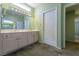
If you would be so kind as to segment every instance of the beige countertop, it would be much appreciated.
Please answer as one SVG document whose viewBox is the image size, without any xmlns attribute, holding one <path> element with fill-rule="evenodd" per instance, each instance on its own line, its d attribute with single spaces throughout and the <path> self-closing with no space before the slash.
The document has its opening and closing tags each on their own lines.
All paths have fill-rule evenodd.
<svg viewBox="0 0 79 59">
<path fill-rule="evenodd" d="M 8 29 L 6 30 L 1 30 L 0 33 L 10 33 L 21 32 L 29 32 L 38 31 L 40 30 L 35 29 L 31 29 L 25 30 L 21 30 L 11 29 L 13 30 Z"/>
</svg>

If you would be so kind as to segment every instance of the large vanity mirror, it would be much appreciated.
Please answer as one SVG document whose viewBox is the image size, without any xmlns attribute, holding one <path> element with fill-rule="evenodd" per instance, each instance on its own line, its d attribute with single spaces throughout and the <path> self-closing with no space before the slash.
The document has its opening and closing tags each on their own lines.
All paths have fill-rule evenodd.
<svg viewBox="0 0 79 59">
<path fill-rule="evenodd" d="M 29 29 L 29 23 L 30 23 L 30 21 L 32 19 L 32 10 L 31 10 L 31 7 L 28 6 L 26 4 L 25 6 L 27 6 L 26 9 L 24 7 L 21 7 L 24 6 L 24 4 L 11 4 L 11 3 L 2 4 L 0 5 L 0 15 L 1 17 L 0 17 L 0 27 L 1 29 Z M 27 8 L 28 7 L 28 9 Z M 27 9 L 27 10 L 26 9 Z"/>
</svg>

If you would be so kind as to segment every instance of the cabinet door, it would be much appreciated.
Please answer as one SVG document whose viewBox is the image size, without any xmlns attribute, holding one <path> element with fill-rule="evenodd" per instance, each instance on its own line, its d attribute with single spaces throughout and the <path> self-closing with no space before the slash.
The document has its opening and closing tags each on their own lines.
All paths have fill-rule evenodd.
<svg viewBox="0 0 79 59">
<path fill-rule="evenodd" d="M 38 32 L 29 32 L 28 35 L 28 43 L 31 44 L 37 41 L 38 41 Z"/>
<path fill-rule="evenodd" d="M 27 33 L 20 33 L 20 37 L 17 39 L 18 41 L 19 48 L 21 48 L 28 45 L 27 37 Z"/>
<path fill-rule="evenodd" d="M 30 37 L 31 35 L 31 42 L 33 43 L 37 41 L 38 41 L 38 32 L 31 32 Z"/>
<path fill-rule="evenodd" d="M 28 45 L 28 33 L 26 31 L 23 36 L 25 37 L 23 37 L 26 42 L 25 44 Z"/>
<path fill-rule="evenodd" d="M 5 54 L 13 51 L 17 49 L 18 48 L 17 41 L 15 38 L 9 38 L 7 39 L 3 39 L 3 53 Z"/>
<path fill-rule="evenodd" d="M 34 39 L 33 43 L 34 42 L 38 41 L 38 32 L 33 32 L 33 41 Z"/>
<path fill-rule="evenodd" d="M 2 55 L 2 40 L 0 36 L 0 55 Z"/>
<path fill-rule="evenodd" d="M 28 44 L 32 44 L 33 42 L 33 32 L 28 32 Z"/>
<path fill-rule="evenodd" d="M 0 34 L 0 55 L 2 55 L 2 36 Z"/>
<path fill-rule="evenodd" d="M 18 42 L 19 48 L 21 48 L 25 46 L 27 46 L 27 41 L 23 38 L 19 38 Z"/>
</svg>

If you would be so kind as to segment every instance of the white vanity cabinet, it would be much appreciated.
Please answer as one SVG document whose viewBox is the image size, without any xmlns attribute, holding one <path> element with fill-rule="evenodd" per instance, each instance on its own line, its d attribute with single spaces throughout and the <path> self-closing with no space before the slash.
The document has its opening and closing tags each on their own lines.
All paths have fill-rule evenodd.
<svg viewBox="0 0 79 59">
<path fill-rule="evenodd" d="M 38 41 L 38 31 L 33 31 L 33 32 L 15 32 L 15 33 L 3 33 L 1 34 L 0 39 L 1 41 L 0 41 L 0 53 L 1 53 L 0 55 L 3 54 L 4 55 L 9 53 L 15 51 L 23 47 L 28 46 L 28 45 L 32 44 Z M 1 52 L 2 52 L 2 53 Z"/>
</svg>

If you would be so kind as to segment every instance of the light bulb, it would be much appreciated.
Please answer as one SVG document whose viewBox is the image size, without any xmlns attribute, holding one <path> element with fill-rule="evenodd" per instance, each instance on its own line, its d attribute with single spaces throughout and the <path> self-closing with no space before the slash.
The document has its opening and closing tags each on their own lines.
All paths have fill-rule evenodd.
<svg viewBox="0 0 79 59">
<path fill-rule="evenodd" d="M 20 10 L 17 11 L 20 12 Z"/>
<path fill-rule="evenodd" d="M 14 8 L 10 8 L 13 10 L 14 10 Z"/>
<path fill-rule="evenodd" d="M 3 17 L 2 15 L 1 17 Z"/>
<path fill-rule="evenodd" d="M 17 9 L 14 11 L 19 11 Z"/>
<path fill-rule="evenodd" d="M 25 12 L 24 14 L 26 14 Z"/>
</svg>

